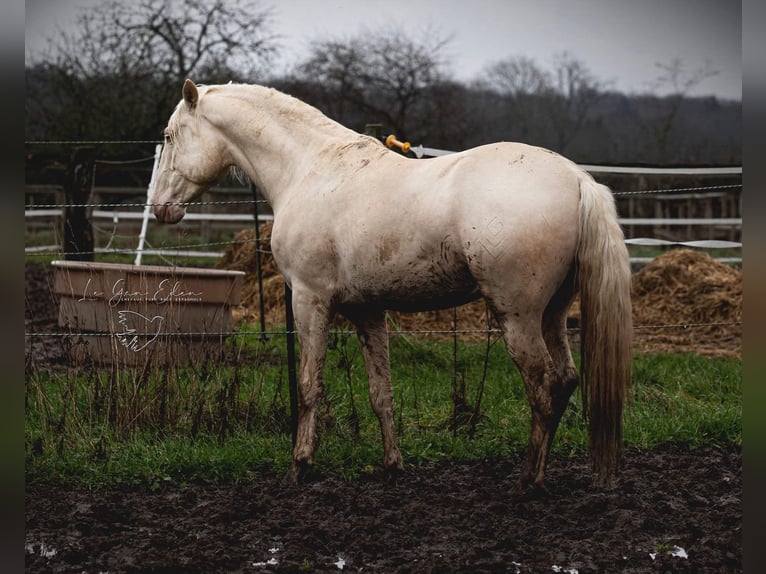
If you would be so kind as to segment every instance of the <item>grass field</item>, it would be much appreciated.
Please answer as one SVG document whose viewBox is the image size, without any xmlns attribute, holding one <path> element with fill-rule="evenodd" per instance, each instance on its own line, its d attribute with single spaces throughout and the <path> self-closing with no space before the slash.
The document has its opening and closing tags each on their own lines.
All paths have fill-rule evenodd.
<svg viewBox="0 0 766 574">
<path fill-rule="evenodd" d="M 250 336 L 234 337 L 227 352 L 231 359 L 167 369 L 98 369 L 86 366 L 48 368 L 29 363 L 26 376 L 25 441 L 27 479 L 80 484 L 89 487 L 137 485 L 152 487 L 201 481 L 235 483 L 269 472 L 286 472 L 290 462 L 289 398 L 283 340 L 276 336 L 263 343 Z M 529 409 L 521 380 L 500 341 L 492 344 L 428 340 L 391 336 L 391 351 L 397 431 L 406 464 L 422 465 L 446 459 L 475 460 L 506 456 L 524 451 L 528 435 Z M 636 356 L 625 422 L 626 447 L 643 449 L 673 442 L 691 449 L 712 444 L 742 444 L 741 359 L 714 359 L 684 354 Z M 382 452 L 378 423 L 369 406 L 364 368 L 356 338 L 345 332 L 333 335 L 325 372 L 325 395 L 320 409 L 317 471 L 351 478 L 379 469 Z M 586 451 L 587 433 L 576 392 L 557 432 L 553 452 L 577 455 Z M 480 406 L 476 401 L 483 384 Z"/>
</svg>

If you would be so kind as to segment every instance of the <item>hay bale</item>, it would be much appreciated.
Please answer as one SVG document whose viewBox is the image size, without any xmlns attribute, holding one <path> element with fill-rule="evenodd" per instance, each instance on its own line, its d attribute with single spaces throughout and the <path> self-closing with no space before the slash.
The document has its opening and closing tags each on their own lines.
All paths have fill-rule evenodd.
<svg viewBox="0 0 766 574">
<path fill-rule="evenodd" d="M 260 225 L 259 231 L 260 243 L 257 245 L 254 228 L 246 229 L 237 233 L 216 265 L 217 268 L 239 270 L 246 272 L 241 295 L 241 306 L 234 314 L 235 320 L 255 322 L 259 320 L 259 299 L 260 295 L 257 277 L 257 264 L 258 250 L 260 250 L 264 301 L 264 312 L 267 326 L 285 324 L 284 297 L 284 280 L 271 253 L 270 242 L 272 223 L 267 222 Z"/>
<path fill-rule="evenodd" d="M 255 230 L 251 228 L 238 232 L 225 250 L 223 255 L 216 265 L 217 268 L 243 271 L 247 273 L 256 273 L 257 247 L 261 252 L 261 262 L 264 279 L 280 273 L 271 252 L 270 241 L 272 222 L 267 222 L 259 226 L 260 244 L 256 247 Z"/>
<path fill-rule="evenodd" d="M 742 320 L 742 270 L 719 262 L 705 253 L 688 249 L 674 249 L 658 257 L 634 274 L 632 286 L 633 315 L 634 325 L 675 325 L 738 322 Z M 654 350 L 698 352 L 705 354 L 739 354 L 741 345 L 742 325 L 727 325 L 680 329 L 638 329 L 635 336 L 641 350 Z"/>
</svg>

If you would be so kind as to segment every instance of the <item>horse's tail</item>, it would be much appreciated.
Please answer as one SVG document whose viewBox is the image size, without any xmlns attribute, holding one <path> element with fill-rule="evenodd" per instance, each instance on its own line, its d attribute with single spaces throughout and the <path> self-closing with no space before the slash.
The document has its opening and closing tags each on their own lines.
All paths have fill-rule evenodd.
<svg viewBox="0 0 766 574">
<path fill-rule="evenodd" d="M 632 341 L 631 278 L 630 262 L 622 231 L 618 223 L 614 199 L 608 187 L 595 182 L 588 173 L 580 175 L 580 213 L 579 218 L 580 236 L 577 252 L 577 273 L 581 307 L 581 387 L 584 411 L 589 419 L 590 451 L 591 462 L 597 483 L 608 486 L 613 483 L 621 462 L 623 446 L 622 415 L 626 392 L 631 376 Z"/>
</svg>

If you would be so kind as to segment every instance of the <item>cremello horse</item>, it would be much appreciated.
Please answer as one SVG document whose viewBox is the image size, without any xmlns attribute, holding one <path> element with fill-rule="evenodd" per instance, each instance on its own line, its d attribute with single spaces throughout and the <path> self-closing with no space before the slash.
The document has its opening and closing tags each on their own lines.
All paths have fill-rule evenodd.
<svg viewBox="0 0 766 574">
<path fill-rule="evenodd" d="M 234 166 L 249 176 L 271 205 L 274 215 L 271 245 L 276 262 L 293 292 L 293 307 L 301 348 L 298 428 L 290 475 L 296 481 L 312 462 L 316 443 L 315 422 L 327 345 L 328 325 L 337 311 L 355 323 L 366 367 L 372 407 L 381 424 L 385 468 L 394 472 L 404 465 L 395 435 L 385 310 L 413 311 L 449 307 L 485 297 L 501 329 L 508 352 L 521 372 L 532 412 L 531 431 L 519 483 L 522 488 L 543 483 L 547 456 L 561 417 L 579 380 L 565 333 L 566 313 L 577 291 L 581 298 L 581 381 L 589 419 L 591 459 L 597 484 L 613 483 L 622 455 L 622 410 L 630 372 L 632 334 L 629 260 L 610 191 L 573 163 L 551 151 L 517 143 L 496 143 L 433 159 L 414 160 L 387 149 L 375 139 L 347 129 L 301 101 L 277 91 L 254 85 L 197 86 L 188 79 L 181 90 L 183 98 L 169 119 L 155 189 L 154 212 L 159 222 L 176 223 L 185 216 L 184 203 L 196 199 Z"/>
</svg>

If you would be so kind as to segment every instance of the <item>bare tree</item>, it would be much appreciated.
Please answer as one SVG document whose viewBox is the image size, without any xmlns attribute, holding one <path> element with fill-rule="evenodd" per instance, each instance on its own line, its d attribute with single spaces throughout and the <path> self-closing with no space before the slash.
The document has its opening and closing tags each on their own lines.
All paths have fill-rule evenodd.
<svg viewBox="0 0 766 574">
<path fill-rule="evenodd" d="M 552 147 L 563 154 L 585 126 L 589 113 L 600 97 L 604 84 L 593 77 L 584 63 L 564 52 L 556 57 L 552 70 L 548 71 L 541 68 L 530 58 L 522 56 L 508 58 L 494 63 L 487 67 L 478 85 L 491 90 L 498 94 L 507 110 L 507 131 L 527 142 Z"/>
<path fill-rule="evenodd" d="M 541 96 L 549 91 L 549 76 L 530 58 L 523 56 L 517 56 L 498 61 L 489 65 L 484 71 L 481 80 L 477 83 L 478 87 L 496 92 L 501 99 L 501 106 L 505 111 L 504 123 L 514 138 L 526 142 L 542 143 L 541 136 L 543 125 L 547 123 L 545 119 L 545 112 Z"/>
<path fill-rule="evenodd" d="M 265 33 L 270 14 L 268 10 L 259 11 L 255 3 L 245 0 L 140 0 L 137 4 L 111 0 L 91 11 L 82 13 L 79 19 L 81 34 L 66 37 L 67 47 L 66 57 L 83 74 L 103 72 L 105 66 L 120 65 L 126 62 L 153 70 L 168 80 L 181 81 L 187 77 L 219 69 L 240 70 L 245 74 L 251 74 L 274 53 L 273 37 Z"/>
<path fill-rule="evenodd" d="M 28 96 L 28 119 L 42 121 L 48 136 L 82 137 L 146 137 L 156 133 L 179 96 L 179 87 L 186 76 L 205 82 L 245 79 L 259 72 L 276 50 L 275 38 L 268 33 L 270 13 L 251 0 L 141 0 L 134 2 L 111 0 L 78 14 L 74 29 L 51 39 L 48 51 L 31 62 L 36 79 Z"/>
<path fill-rule="evenodd" d="M 690 70 L 685 67 L 679 58 L 674 58 L 668 63 L 655 63 L 656 67 L 660 70 L 660 74 L 652 86 L 655 91 L 664 90 L 669 90 L 669 95 L 657 101 L 659 110 L 655 121 L 649 124 L 654 136 L 653 140 L 656 144 L 655 153 L 656 160 L 660 162 L 666 162 L 669 155 L 669 150 L 679 112 L 685 99 L 691 90 L 705 80 L 718 74 L 708 62 L 703 66 L 696 69 Z"/>
<path fill-rule="evenodd" d="M 539 94 L 547 88 L 548 76 L 531 58 L 524 56 L 512 57 L 493 63 L 484 70 L 484 81 L 490 86 L 504 94 L 514 97 Z"/>
<path fill-rule="evenodd" d="M 306 95 L 327 114 L 343 124 L 352 120 L 360 102 L 366 102 L 366 89 L 363 79 L 366 75 L 364 49 L 358 41 L 327 40 L 316 42 L 312 45 L 311 56 L 297 68 L 297 77 L 299 81 L 313 86 L 312 94 Z"/>
<path fill-rule="evenodd" d="M 402 137 L 412 137 L 414 124 L 424 121 L 428 113 L 427 93 L 432 88 L 447 79 L 440 53 L 450 40 L 429 34 L 424 40 L 415 40 L 400 31 L 361 34 L 348 40 L 328 40 L 316 42 L 312 47 L 310 57 L 297 68 L 297 78 L 301 81 L 321 86 L 322 107 L 340 122 L 353 123 L 361 114 L 369 121 L 381 121 Z"/>
<path fill-rule="evenodd" d="M 556 150 L 564 154 L 567 148 L 585 125 L 589 113 L 600 98 L 605 86 L 602 82 L 595 78 L 584 63 L 567 53 L 562 53 L 556 57 L 551 83 L 546 94 L 547 111 L 556 137 Z"/>
</svg>

